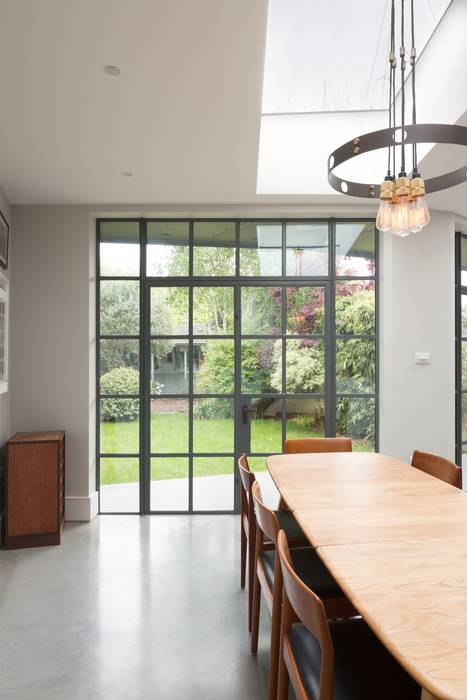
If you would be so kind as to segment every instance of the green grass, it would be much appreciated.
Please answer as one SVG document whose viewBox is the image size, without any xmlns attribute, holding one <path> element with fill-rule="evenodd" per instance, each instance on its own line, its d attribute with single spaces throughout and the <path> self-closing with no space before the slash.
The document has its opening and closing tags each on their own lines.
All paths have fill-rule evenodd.
<svg viewBox="0 0 467 700">
<path fill-rule="evenodd" d="M 161 453 L 188 452 L 188 420 L 182 413 L 153 414 L 151 422 L 153 441 L 151 451 Z M 233 419 L 193 420 L 194 453 L 211 453 L 216 452 L 233 453 Z M 139 422 L 116 423 L 108 422 L 101 423 L 101 453 L 137 453 L 139 449 Z M 139 458 L 116 458 L 108 457 L 101 459 L 101 483 L 105 485 L 139 481 Z M 279 420 L 266 419 L 252 421 L 252 432 L 251 436 L 252 452 L 281 452 L 281 428 Z M 160 457 L 151 459 L 151 480 L 184 478 L 188 477 L 188 459 L 184 457 L 169 458 Z M 194 476 L 204 476 L 233 473 L 234 464 L 233 457 L 195 457 L 193 465 Z M 287 424 L 287 438 L 318 437 L 318 433 L 312 431 L 310 424 L 302 419 L 290 419 Z M 264 457 L 250 457 L 252 468 L 256 471 L 265 471 L 266 465 Z M 372 448 L 363 441 L 354 441 L 354 451 L 368 451 Z"/>
</svg>

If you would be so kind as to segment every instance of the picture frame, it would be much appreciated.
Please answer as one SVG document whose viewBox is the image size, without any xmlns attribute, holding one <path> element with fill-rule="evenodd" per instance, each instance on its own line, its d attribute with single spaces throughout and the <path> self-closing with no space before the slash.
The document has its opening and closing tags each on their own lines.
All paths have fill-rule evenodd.
<svg viewBox="0 0 467 700">
<path fill-rule="evenodd" d="M 9 238 L 9 225 L 6 219 L 1 210 L 0 211 L 0 267 L 7 269 L 8 267 L 8 260 Z"/>
</svg>

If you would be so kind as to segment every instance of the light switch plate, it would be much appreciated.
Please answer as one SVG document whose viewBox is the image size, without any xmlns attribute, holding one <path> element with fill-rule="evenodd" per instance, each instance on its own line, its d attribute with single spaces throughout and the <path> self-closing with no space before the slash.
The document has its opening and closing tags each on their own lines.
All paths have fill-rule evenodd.
<svg viewBox="0 0 467 700">
<path fill-rule="evenodd" d="M 431 353 L 429 352 L 416 352 L 415 355 L 415 364 L 429 364 L 431 361 Z"/>
</svg>

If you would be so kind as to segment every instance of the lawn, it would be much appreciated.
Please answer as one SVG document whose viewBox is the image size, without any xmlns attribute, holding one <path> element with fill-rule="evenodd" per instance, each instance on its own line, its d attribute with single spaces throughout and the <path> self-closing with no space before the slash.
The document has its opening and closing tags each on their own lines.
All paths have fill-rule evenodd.
<svg viewBox="0 0 467 700">
<path fill-rule="evenodd" d="M 160 453 L 182 453 L 188 451 L 188 421 L 184 413 L 159 413 L 151 417 L 152 451 Z M 208 420 L 193 420 L 193 444 L 195 453 L 234 453 L 234 441 L 233 420 L 220 418 Z M 139 449 L 139 422 L 103 422 L 100 427 L 101 453 L 137 453 Z M 108 457 L 101 459 L 101 483 L 105 485 L 139 481 L 139 458 L 116 458 Z M 281 452 L 281 422 L 272 419 L 252 420 L 251 440 L 252 452 Z M 183 478 L 188 477 L 188 459 L 184 457 L 159 457 L 151 459 L 151 480 Z M 233 457 L 193 457 L 193 476 L 204 476 L 233 473 L 234 463 Z M 313 437 L 319 437 L 303 419 L 290 419 L 287 424 L 287 438 Z M 252 457 L 249 462 L 255 471 L 266 470 L 265 457 Z M 372 448 L 367 443 L 354 441 L 354 451 L 367 451 Z"/>
</svg>

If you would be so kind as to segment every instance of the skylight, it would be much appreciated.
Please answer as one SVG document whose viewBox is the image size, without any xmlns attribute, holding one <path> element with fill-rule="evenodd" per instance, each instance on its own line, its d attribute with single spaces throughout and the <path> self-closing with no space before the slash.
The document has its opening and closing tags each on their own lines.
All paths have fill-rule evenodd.
<svg viewBox="0 0 467 700">
<path fill-rule="evenodd" d="M 269 0 L 269 7 L 263 95 L 263 113 L 326 112 L 357 110 L 378 110 L 387 108 L 389 20 L 391 0 Z M 451 0 L 416 0 L 416 43 L 419 56 L 449 5 Z M 410 2 L 406 2 L 407 14 L 406 46 L 410 46 L 409 23 Z M 401 3 L 395 3 L 398 11 Z"/>
</svg>

